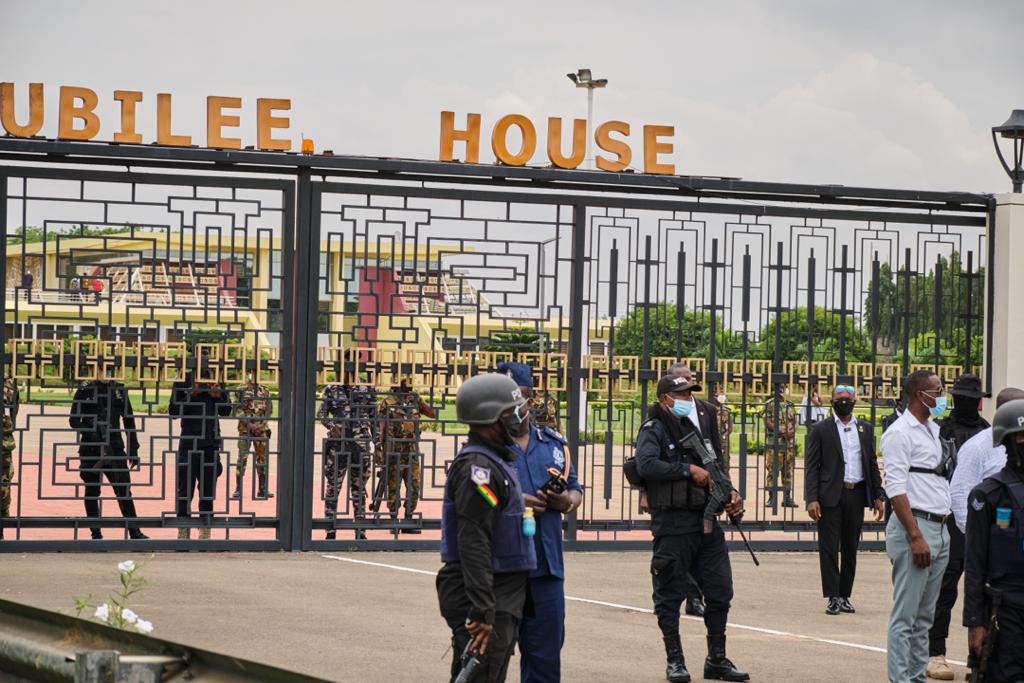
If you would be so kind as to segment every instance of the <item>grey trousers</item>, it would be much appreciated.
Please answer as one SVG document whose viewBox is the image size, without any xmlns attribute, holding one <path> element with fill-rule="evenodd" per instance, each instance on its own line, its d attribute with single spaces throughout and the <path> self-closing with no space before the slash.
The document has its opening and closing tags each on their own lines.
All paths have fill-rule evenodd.
<svg viewBox="0 0 1024 683">
<path fill-rule="evenodd" d="M 949 554 L 949 534 L 944 524 L 915 517 L 921 532 L 931 551 L 931 565 L 925 569 L 914 565 L 907 532 L 895 514 L 890 517 L 886 531 L 886 550 L 892 564 L 893 604 L 889 622 L 887 646 L 887 669 L 889 682 L 898 683 L 924 683 L 926 679 L 925 671 L 928 658 L 928 634 L 933 622 L 936 604 Z"/>
</svg>

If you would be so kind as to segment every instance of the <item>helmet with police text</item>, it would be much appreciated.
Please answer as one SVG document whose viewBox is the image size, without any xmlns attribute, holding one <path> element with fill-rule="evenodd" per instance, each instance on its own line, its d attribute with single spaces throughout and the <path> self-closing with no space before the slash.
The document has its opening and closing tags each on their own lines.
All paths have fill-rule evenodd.
<svg viewBox="0 0 1024 683">
<path fill-rule="evenodd" d="M 1019 468 L 1024 466 L 1024 462 L 1019 462 L 1024 454 L 1024 448 L 1020 448 L 1014 439 L 1006 438 L 1024 431 L 1024 399 L 1017 399 L 1006 402 L 997 409 L 993 422 L 993 445 L 997 446 L 1001 444 L 1006 447 L 1008 462 L 1012 462 Z"/>
<path fill-rule="evenodd" d="M 465 381 L 458 390 L 456 397 L 456 412 L 458 421 L 470 425 L 489 425 L 498 422 L 500 417 L 506 410 L 520 406 L 526 402 L 518 385 L 507 374 L 489 373 L 475 376 Z"/>
</svg>

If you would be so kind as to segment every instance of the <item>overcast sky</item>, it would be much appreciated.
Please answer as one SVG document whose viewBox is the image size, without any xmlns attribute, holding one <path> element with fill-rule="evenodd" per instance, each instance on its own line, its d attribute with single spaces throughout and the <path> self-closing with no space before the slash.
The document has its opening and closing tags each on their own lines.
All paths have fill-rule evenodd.
<svg viewBox="0 0 1024 683">
<path fill-rule="evenodd" d="M 596 120 L 621 119 L 633 125 L 634 167 L 642 164 L 639 129 L 644 123 L 676 126 L 674 161 L 680 174 L 740 176 L 747 179 L 950 190 L 1007 192 L 1010 185 L 994 155 L 988 130 L 1024 104 L 1024 1 L 940 2 L 936 0 L 652 2 L 252 2 L 51 2 L 4 0 L 0 37 L 0 80 L 16 82 L 21 112 L 29 82 L 43 82 L 47 89 L 47 137 L 56 135 L 56 88 L 63 84 L 90 87 L 100 95 L 101 139 L 109 140 L 116 128 L 115 88 L 142 90 L 138 128 L 148 143 L 155 137 L 155 93 L 174 93 L 174 130 L 205 144 L 205 96 L 220 95 L 243 97 L 241 138 L 253 145 L 256 97 L 291 97 L 293 137 L 302 132 L 335 153 L 437 159 L 440 110 L 483 114 L 482 162 L 493 161 L 488 141 L 491 126 L 503 113 L 526 113 L 544 134 L 546 116 L 585 117 L 585 91 L 574 89 L 564 74 L 586 66 L 611 83 L 596 95 Z"/>
</svg>

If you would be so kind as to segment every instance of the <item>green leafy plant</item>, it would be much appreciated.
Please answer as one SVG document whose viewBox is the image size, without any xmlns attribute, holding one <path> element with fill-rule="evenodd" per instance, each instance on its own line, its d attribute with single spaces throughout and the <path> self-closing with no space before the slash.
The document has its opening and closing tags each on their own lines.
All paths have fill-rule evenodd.
<svg viewBox="0 0 1024 683">
<path fill-rule="evenodd" d="M 117 565 L 118 573 L 118 585 L 110 594 L 107 600 L 97 605 L 95 602 L 96 596 L 91 593 L 83 597 L 73 597 L 76 618 L 81 616 L 87 610 L 95 609 L 93 617 L 110 626 L 123 630 L 151 633 L 154 628 L 151 622 L 143 619 L 129 607 L 133 597 L 142 591 L 147 582 L 141 574 L 142 564 L 131 560 L 125 560 Z"/>
</svg>

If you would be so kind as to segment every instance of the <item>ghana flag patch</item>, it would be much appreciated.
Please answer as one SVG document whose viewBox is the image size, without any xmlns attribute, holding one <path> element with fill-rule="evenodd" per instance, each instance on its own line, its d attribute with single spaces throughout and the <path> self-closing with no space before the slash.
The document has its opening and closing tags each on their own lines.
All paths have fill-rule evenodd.
<svg viewBox="0 0 1024 683">
<path fill-rule="evenodd" d="M 477 484 L 476 490 L 486 501 L 491 507 L 496 507 L 498 503 L 498 498 L 487 484 Z"/>
</svg>

